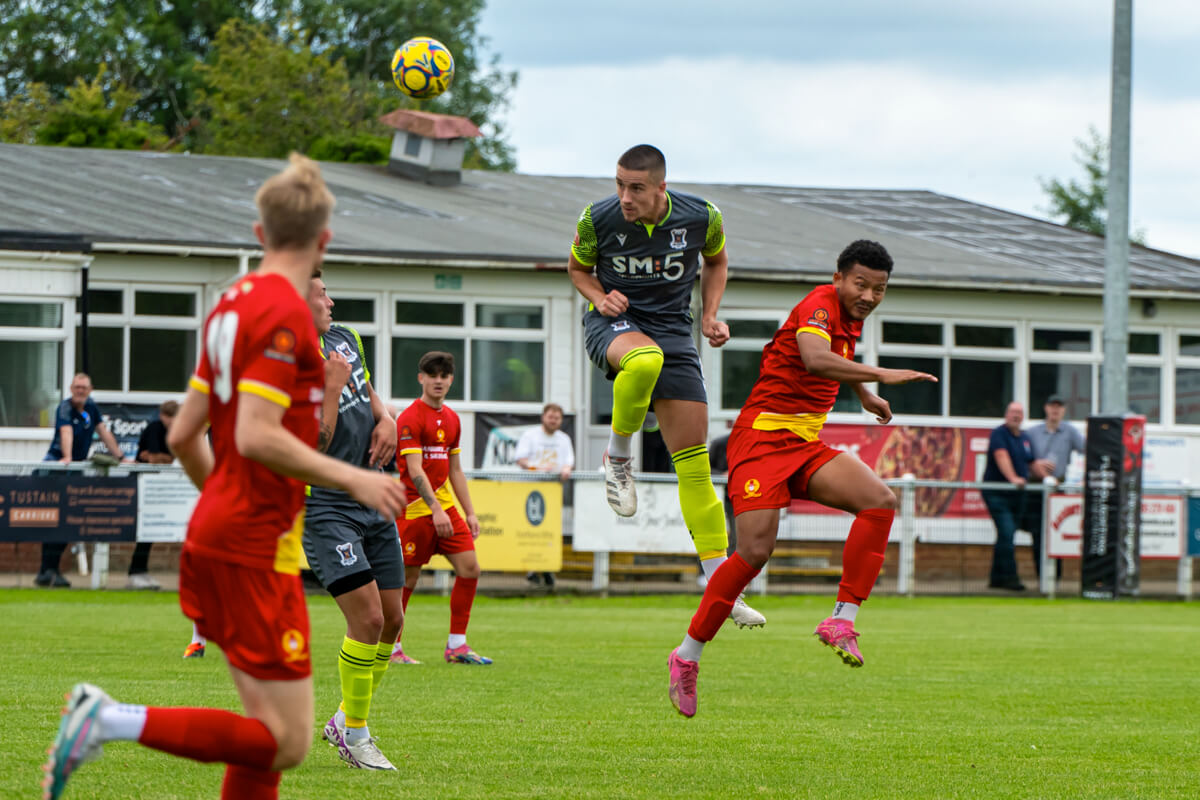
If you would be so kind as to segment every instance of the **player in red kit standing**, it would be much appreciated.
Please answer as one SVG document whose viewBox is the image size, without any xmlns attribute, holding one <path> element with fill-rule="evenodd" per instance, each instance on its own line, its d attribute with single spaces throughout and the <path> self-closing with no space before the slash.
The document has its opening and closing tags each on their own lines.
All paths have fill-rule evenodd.
<svg viewBox="0 0 1200 800">
<path fill-rule="evenodd" d="M 254 230 L 265 250 L 260 268 L 228 288 L 205 323 L 201 358 L 167 442 L 201 493 L 188 528 L 180 565 L 180 603 L 202 634 L 223 648 L 246 715 L 208 708 L 166 708 L 119 704 L 97 687 L 82 682 L 73 688 L 48 760 L 44 797 L 57 799 L 75 768 L 100 755 L 105 741 L 126 740 L 198 761 L 227 763 L 220 797 L 230 800 L 275 800 L 282 770 L 301 764 L 313 738 L 313 706 L 308 617 L 298 568 L 306 483 L 342 488 L 364 504 L 394 516 L 403 505 L 402 487 L 386 475 L 357 468 L 315 452 L 325 373 L 312 317 L 304 298 L 332 234 L 327 227 L 334 201 L 314 161 L 293 153 L 289 167 L 265 182 L 255 197 L 261 217 Z M 212 448 L 204 439 L 210 423 Z"/>
<path fill-rule="evenodd" d="M 492 660 L 473 651 L 466 643 L 466 632 L 480 574 L 474 543 L 479 534 L 479 527 L 460 460 L 460 425 L 458 415 L 443 403 L 453 381 L 455 367 L 453 354 L 433 351 L 422 356 L 417 369 L 422 395 L 398 416 L 397 459 L 409 502 L 402 519 L 397 521 L 405 562 L 405 584 L 402 595 L 404 610 L 419 581 L 421 569 L 435 553 L 447 557 L 456 575 L 450 598 L 450 631 L 444 654 L 446 662 L 481 665 L 492 664 Z M 392 656 L 393 663 L 419 663 L 404 653 L 398 640 Z M 455 496 L 462 505 L 466 519 L 455 508 Z"/>
<path fill-rule="evenodd" d="M 715 636 L 738 596 L 766 563 L 776 544 L 780 511 L 794 498 L 806 498 L 855 515 L 843 552 L 842 574 L 833 615 L 816 626 L 815 635 L 853 668 L 863 664 L 853 624 L 859 607 L 867 599 L 881 569 L 897 502 L 894 493 L 859 458 L 830 448 L 817 438 L 843 382 L 852 385 L 864 408 L 884 424 L 891 420 L 890 404 L 864 387 L 865 382 L 900 384 L 937 379 L 923 372 L 879 368 L 853 362 L 854 349 L 864 320 L 882 301 L 894 262 L 881 244 L 859 239 L 841 251 L 832 283 L 813 290 L 794 309 L 763 352 L 759 376 L 733 428 L 728 443 L 729 487 L 738 533 L 737 551 L 713 574 L 681 645 L 669 655 L 669 697 L 678 711 L 689 718 L 696 713 L 698 665 L 703 646 Z"/>
</svg>

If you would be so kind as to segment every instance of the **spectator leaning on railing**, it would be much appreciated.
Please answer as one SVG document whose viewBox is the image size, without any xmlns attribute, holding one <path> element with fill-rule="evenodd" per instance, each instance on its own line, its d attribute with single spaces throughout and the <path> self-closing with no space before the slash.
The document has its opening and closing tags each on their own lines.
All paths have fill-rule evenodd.
<svg viewBox="0 0 1200 800">
<path fill-rule="evenodd" d="M 988 588 L 1024 591 L 1026 587 L 1022 584 L 1018 575 L 1015 557 L 1014 536 L 1018 528 L 1030 531 L 1033 536 L 1035 566 L 1039 567 L 1041 527 L 1041 495 L 1024 492 L 1028 479 L 1039 480 L 1046 475 L 1044 464 L 1035 460 L 1030 437 L 1020 429 L 1024 418 L 1024 409 L 1021 403 L 1013 402 L 1007 406 L 1003 423 L 992 431 L 989 440 L 986 466 L 983 478 L 985 482 L 1008 482 L 1015 486 L 1017 490 L 989 489 L 982 490 L 983 499 L 996 526 L 997 533 Z"/>
<path fill-rule="evenodd" d="M 1085 438 L 1078 428 L 1065 420 L 1065 404 L 1061 396 L 1054 394 L 1047 398 L 1044 407 L 1045 419 L 1043 423 L 1031 427 L 1025 431 L 1031 442 L 1034 459 L 1043 479 L 1050 477 L 1061 483 L 1064 479 L 1072 454 L 1076 452 L 1084 453 Z M 1036 544 L 1044 533 L 1045 521 L 1039 514 L 1039 526 L 1034 535 Z M 1034 556 L 1040 578 L 1040 547 L 1035 547 Z M 1056 558 L 1055 569 L 1056 578 L 1061 575 L 1062 560 Z"/>
<path fill-rule="evenodd" d="M 54 422 L 54 437 L 48 451 L 42 460 L 64 463 L 87 460 L 94 433 L 98 433 L 110 453 L 118 455 L 121 451 L 115 437 L 103 422 L 98 406 L 91 398 L 93 387 L 90 377 L 84 373 L 78 373 L 72 380 L 69 396 L 58 405 Z M 70 583 L 60 571 L 61 557 L 67 546 L 66 542 L 43 542 L 41 564 L 35 582 L 40 587 L 69 587 Z"/>
</svg>

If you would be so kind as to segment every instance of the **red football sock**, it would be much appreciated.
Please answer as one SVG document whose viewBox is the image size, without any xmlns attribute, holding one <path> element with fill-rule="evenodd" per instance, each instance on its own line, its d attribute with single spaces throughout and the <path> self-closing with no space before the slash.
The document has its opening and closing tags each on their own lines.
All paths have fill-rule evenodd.
<svg viewBox="0 0 1200 800">
<path fill-rule="evenodd" d="M 150 707 L 139 743 L 172 754 L 203 762 L 221 762 L 254 770 L 269 770 L 277 754 L 277 743 L 268 728 L 262 721 L 223 710 L 204 708 L 172 708 Z"/>
<path fill-rule="evenodd" d="M 478 579 L 468 579 L 461 577 L 456 577 L 451 593 L 450 602 L 450 622 L 449 633 L 466 635 L 471 610 L 476 593 Z"/>
<path fill-rule="evenodd" d="M 221 795 L 222 800 L 278 800 L 278 787 L 283 773 L 277 771 L 252 769 L 240 766 L 230 765 L 225 772 Z"/>
<path fill-rule="evenodd" d="M 413 589 L 408 588 L 406 584 L 402 589 L 402 611 L 406 612 L 410 597 L 413 593 Z"/>
<path fill-rule="evenodd" d="M 698 609 L 691 621 L 688 631 L 689 636 L 701 642 L 711 641 L 727 618 L 738 596 L 760 571 L 747 563 L 736 551 L 716 571 L 709 579 Z"/>
<path fill-rule="evenodd" d="M 867 509 L 858 513 L 850 529 L 843 552 L 842 567 L 842 578 L 836 598 L 838 602 L 848 602 L 860 605 L 867 599 L 877 579 L 884 562 L 888 539 L 895 514 L 894 509 Z"/>
</svg>

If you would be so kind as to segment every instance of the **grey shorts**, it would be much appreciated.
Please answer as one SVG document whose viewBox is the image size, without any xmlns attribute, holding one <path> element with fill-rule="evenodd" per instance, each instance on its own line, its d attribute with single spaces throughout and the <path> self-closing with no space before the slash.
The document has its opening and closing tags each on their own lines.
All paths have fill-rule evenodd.
<svg viewBox="0 0 1200 800">
<path fill-rule="evenodd" d="M 303 547 L 311 570 L 326 590 L 340 583 L 355 588 L 370 582 L 360 573 L 369 572 L 381 590 L 401 588 L 404 583 L 404 566 L 402 552 L 395 523 L 372 510 L 310 503 L 306 508 Z M 359 575 L 358 581 L 345 580 Z"/>
<path fill-rule="evenodd" d="M 614 339 L 625 333 L 640 332 L 653 340 L 664 352 L 663 367 L 652 394 L 652 399 L 677 399 L 707 403 L 707 394 L 697 348 L 690 329 L 676 333 L 648 331 L 624 314 L 608 318 L 593 309 L 584 313 L 582 321 L 585 333 L 585 348 L 590 360 L 612 380 L 616 374 L 607 360 L 607 351 Z"/>
</svg>

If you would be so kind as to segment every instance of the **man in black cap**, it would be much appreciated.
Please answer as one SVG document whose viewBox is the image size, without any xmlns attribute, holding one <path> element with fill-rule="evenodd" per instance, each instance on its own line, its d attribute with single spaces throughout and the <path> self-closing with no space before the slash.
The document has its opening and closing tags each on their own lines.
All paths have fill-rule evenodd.
<svg viewBox="0 0 1200 800">
<path fill-rule="evenodd" d="M 1033 426 L 1025 431 L 1031 442 L 1034 460 L 1030 474 L 1035 480 L 1053 477 L 1059 482 L 1063 481 L 1071 456 L 1073 452 L 1084 453 L 1084 437 L 1077 427 L 1065 421 L 1065 401 L 1059 394 L 1052 394 L 1046 400 L 1044 406 L 1045 417 L 1043 423 Z M 1039 516 L 1038 530 L 1031 532 L 1034 539 L 1034 560 L 1040 576 L 1040 542 L 1044 521 Z M 1061 561 L 1056 566 L 1056 577 L 1061 571 Z"/>
</svg>

